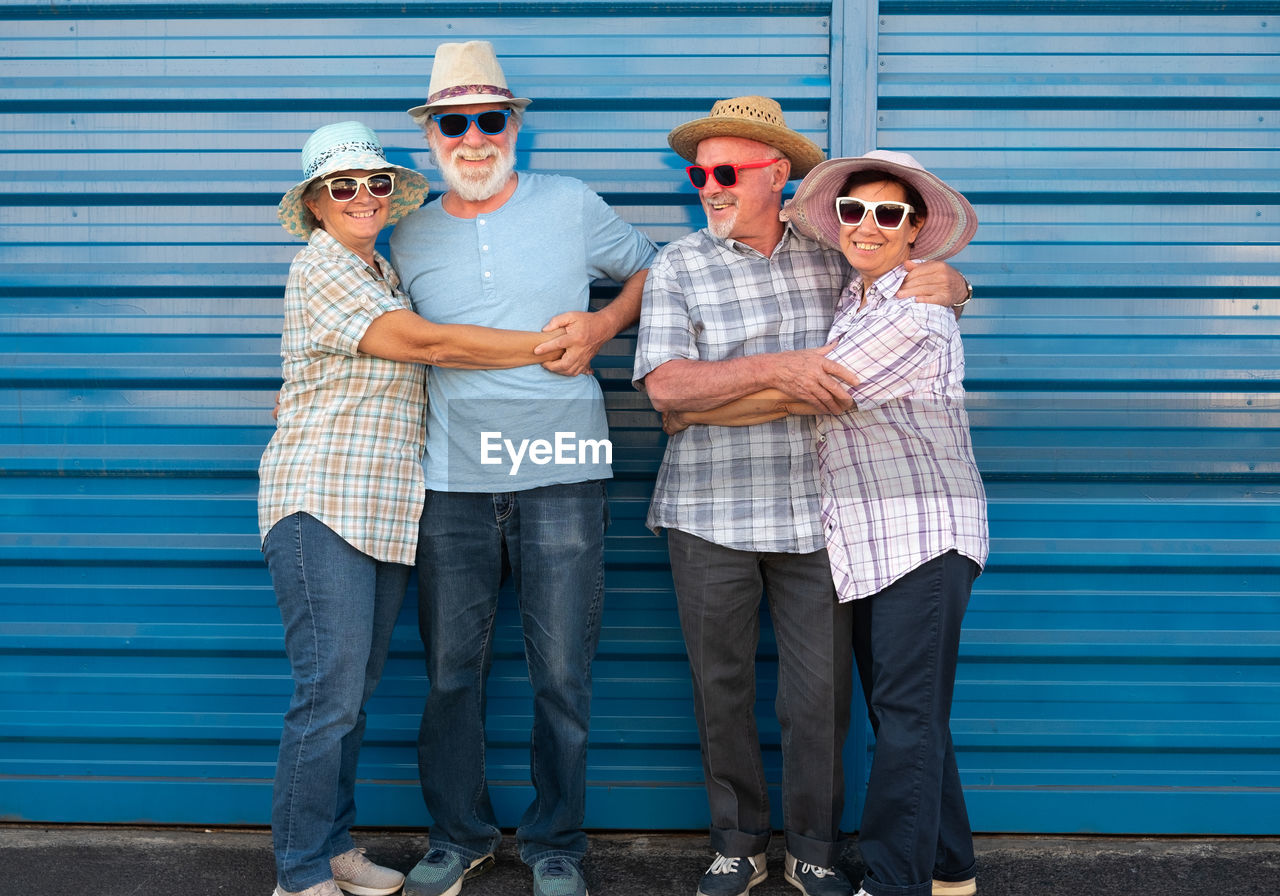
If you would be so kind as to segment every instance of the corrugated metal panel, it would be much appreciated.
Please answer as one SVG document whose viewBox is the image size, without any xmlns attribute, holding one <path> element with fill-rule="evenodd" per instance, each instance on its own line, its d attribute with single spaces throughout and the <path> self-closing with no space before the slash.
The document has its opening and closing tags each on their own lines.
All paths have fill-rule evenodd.
<svg viewBox="0 0 1280 896">
<path fill-rule="evenodd" d="M 658 241 L 689 231 L 701 213 L 664 136 L 674 124 L 702 114 L 721 96 L 755 91 L 781 98 L 793 123 L 826 144 L 829 24 L 824 3 L 371 3 L 54 5 L 21 2 L 0 6 L 0 165 L 12 190 L 0 211 L 0 526 L 0 818 L 51 821 L 265 822 L 280 719 L 289 690 L 278 616 L 255 534 L 256 463 L 271 430 L 270 409 L 279 376 L 280 300 L 287 267 L 298 247 L 274 220 L 277 199 L 296 179 L 299 147 L 313 127 L 356 117 L 378 130 L 396 163 L 428 168 L 426 146 L 403 111 L 424 97 L 434 47 L 443 40 L 493 39 L 512 85 L 535 100 L 519 142 L 523 166 L 581 176 Z M 616 454 L 604 637 L 597 666 L 588 825 L 599 827 L 702 827 L 706 814 L 688 680 L 663 543 L 642 528 L 660 449 L 656 416 L 628 383 L 634 337 L 620 338 L 595 365 L 606 383 Z M 423 824 L 413 745 L 425 682 L 413 611 L 407 606 L 383 685 L 374 700 L 362 769 L 362 824 Z M 513 607 L 507 608 L 491 685 L 489 754 L 499 816 L 513 825 L 527 800 L 528 689 Z M 768 683 L 761 688 L 762 719 L 772 718 Z"/>
<path fill-rule="evenodd" d="M 1273 5 L 1251 3 L 882 2 L 876 47 L 878 145 L 912 152 L 974 200 L 983 226 L 956 263 L 974 281 L 978 298 L 963 317 L 975 448 L 991 500 L 993 545 L 990 568 L 978 583 L 967 621 L 953 727 L 975 827 L 990 831 L 1273 833 L 1280 813 L 1280 570 L 1280 413 L 1280 20 Z M 848 152 L 864 149 L 847 130 Z"/>
<path fill-rule="evenodd" d="M 26 1 L 0 6 L 0 165 L 15 189 L 0 210 L 0 705 L 0 813 L 7 818 L 78 821 L 262 822 L 287 680 L 275 608 L 255 540 L 253 476 L 277 379 L 280 287 L 295 246 L 274 221 L 274 203 L 295 178 L 299 143 L 319 123 L 358 116 L 377 128 L 398 163 L 427 166 L 425 147 L 402 111 L 422 99 L 434 45 L 443 40 L 494 38 L 513 84 L 535 100 L 520 143 L 524 165 L 580 175 L 660 242 L 681 235 L 701 219 L 664 134 L 722 96 L 755 91 L 782 99 L 790 121 L 825 146 L 830 93 L 833 149 L 853 155 L 873 143 L 912 151 L 976 200 L 984 227 L 957 263 L 977 284 L 980 298 L 964 317 L 975 437 L 993 504 L 994 553 L 969 615 L 955 725 L 975 822 L 982 830 L 1264 833 L 1275 814 L 1280 605 L 1277 412 L 1277 20 L 1269 4 L 1221 2 L 893 2 L 872 10 L 807 3 L 396 3 L 51 5 Z M 602 827 L 700 827 L 706 819 L 687 682 L 663 545 L 641 526 L 660 443 L 648 405 L 627 387 L 633 338 L 622 337 L 601 361 L 617 452 L 605 638 L 598 664 L 589 824 Z M 364 753 L 363 823 L 422 823 L 411 743 L 424 684 L 411 611 L 406 611 Z M 510 624 L 501 632 L 491 715 L 499 813 L 512 820 L 526 797 L 527 694 L 517 634 Z M 766 680 L 760 718 L 772 718 Z"/>
</svg>

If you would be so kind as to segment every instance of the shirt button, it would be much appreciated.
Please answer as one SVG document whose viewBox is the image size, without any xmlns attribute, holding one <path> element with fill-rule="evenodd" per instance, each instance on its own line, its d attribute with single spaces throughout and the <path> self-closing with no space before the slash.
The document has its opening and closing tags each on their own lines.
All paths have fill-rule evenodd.
<svg viewBox="0 0 1280 896">
<path fill-rule="evenodd" d="M 490 279 L 492 275 L 490 271 L 485 271 L 484 274 L 484 278 L 486 279 Z"/>
</svg>

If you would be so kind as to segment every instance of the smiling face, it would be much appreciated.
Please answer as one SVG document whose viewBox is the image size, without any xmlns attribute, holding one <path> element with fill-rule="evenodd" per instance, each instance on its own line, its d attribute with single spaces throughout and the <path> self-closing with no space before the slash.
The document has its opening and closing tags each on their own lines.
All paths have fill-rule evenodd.
<svg viewBox="0 0 1280 896">
<path fill-rule="evenodd" d="M 751 246 L 764 254 L 770 254 L 782 235 L 783 226 L 778 217 L 781 205 L 781 193 L 787 181 L 789 164 L 783 156 L 781 161 L 766 167 L 738 170 L 734 185 L 724 187 L 713 177 L 708 177 L 706 184 L 698 191 L 710 232 L 722 239 L 734 239 Z M 711 137 L 701 141 L 697 148 L 696 163 L 708 167 L 748 163 L 781 157 L 777 150 L 757 141 L 734 137 Z"/>
<path fill-rule="evenodd" d="M 390 197 L 377 198 L 371 195 L 365 185 L 360 186 L 355 197 L 346 203 L 333 200 L 326 188 L 321 185 L 318 190 L 309 188 L 304 196 L 304 202 L 324 230 L 349 249 L 366 260 L 371 260 L 374 243 L 379 233 L 387 224 L 390 206 Z M 371 172 L 351 169 L 328 174 L 326 178 L 343 176 L 362 177 Z"/>
<path fill-rule="evenodd" d="M 867 213 L 857 227 L 840 225 L 840 248 L 852 267 L 861 275 L 863 282 L 869 285 L 882 275 L 892 270 L 909 258 L 913 243 L 923 224 L 923 217 L 917 214 L 909 216 L 898 230 L 883 230 L 875 223 L 875 214 Z M 903 185 L 897 181 L 883 180 L 855 186 L 843 195 L 870 202 L 891 201 L 906 202 L 912 204 Z"/>
<path fill-rule="evenodd" d="M 451 138 L 442 134 L 434 120 L 428 124 L 428 143 L 446 186 L 462 200 L 473 203 L 485 202 L 502 193 L 511 183 L 515 165 L 515 148 L 519 127 L 519 115 L 514 114 L 509 117 L 506 128 L 499 134 L 485 134 L 472 122 L 461 136 Z M 511 108 L 505 104 L 488 103 L 453 106 L 437 111 L 470 114 Z"/>
</svg>

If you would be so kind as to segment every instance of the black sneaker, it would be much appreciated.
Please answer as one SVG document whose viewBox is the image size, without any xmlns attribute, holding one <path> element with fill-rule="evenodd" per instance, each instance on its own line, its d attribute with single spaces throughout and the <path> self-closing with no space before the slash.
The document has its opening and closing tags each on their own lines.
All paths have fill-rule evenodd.
<svg viewBox="0 0 1280 896">
<path fill-rule="evenodd" d="M 839 869 L 832 867 L 822 867 L 799 861 L 788 852 L 785 861 L 785 880 L 806 896 L 852 896 L 853 892 L 852 885 Z"/>
<path fill-rule="evenodd" d="M 760 854 L 748 857 L 727 857 L 717 853 L 715 858 L 709 869 L 705 872 L 697 892 L 697 896 L 746 896 L 752 888 L 766 879 L 767 873 L 765 854 Z"/>
</svg>

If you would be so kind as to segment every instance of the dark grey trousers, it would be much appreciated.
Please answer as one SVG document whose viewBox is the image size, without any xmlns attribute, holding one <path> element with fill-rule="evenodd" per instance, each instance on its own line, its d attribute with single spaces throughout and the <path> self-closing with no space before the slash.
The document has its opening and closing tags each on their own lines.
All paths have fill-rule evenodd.
<svg viewBox="0 0 1280 896">
<path fill-rule="evenodd" d="M 766 595 L 777 645 L 778 685 L 775 706 L 781 730 L 783 823 L 788 851 L 800 861 L 830 868 L 840 852 L 839 826 L 844 800 L 842 750 L 850 719 L 852 609 L 836 600 L 825 550 L 807 554 L 761 553 L 725 548 L 681 531 L 668 530 L 669 551 L 684 638 L 690 661 L 714 849 L 726 856 L 749 856 L 765 851 L 771 831 L 769 798 L 755 716 L 757 647 L 759 642 L 761 598 Z"/>
</svg>

